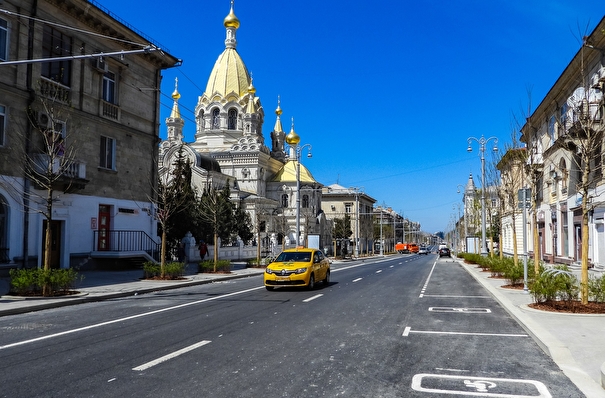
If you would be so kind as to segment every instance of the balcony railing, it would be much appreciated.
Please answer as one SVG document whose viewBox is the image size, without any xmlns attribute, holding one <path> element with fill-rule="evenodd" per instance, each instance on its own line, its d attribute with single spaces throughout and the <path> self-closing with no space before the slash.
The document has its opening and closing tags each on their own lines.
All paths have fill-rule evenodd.
<svg viewBox="0 0 605 398">
<path fill-rule="evenodd" d="M 70 102 L 70 88 L 48 79 L 43 78 L 39 81 L 41 81 L 40 91 L 41 95 L 50 99 L 58 101 L 67 104 Z"/>
<path fill-rule="evenodd" d="M 109 102 L 103 101 L 101 101 L 101 112 L 102 116 L 113 120 L 119 120 L 120 113 L 120 109 L 118 105 Z"/>
<path fill-rule="evenodd" d="M 148 234 L 143 231 L 117 230 L 99 230 L 94 231 L 93 242 L 93 251 L 135 252 L 143 251 L 150 255 L 154 259 L 159 260 L 160 254 L 160 244 L 155 242 Z"/>
<path fill-rule="evenodd" d="M 67 178 L 74 179 L 86 179 L 86 164 L 82 162 L 76 161 L 67 162 L 66 164 L 62 164 L 63 158 L 58 156 L 53 158 L 50 170 L 54 174 L 59 174 Z M 46 154 L 35 154 L 34 159 L 35 171 L 43 175 L 49 171 L 49 162 L 51 162 L 51 157 Z"/>
</svg>

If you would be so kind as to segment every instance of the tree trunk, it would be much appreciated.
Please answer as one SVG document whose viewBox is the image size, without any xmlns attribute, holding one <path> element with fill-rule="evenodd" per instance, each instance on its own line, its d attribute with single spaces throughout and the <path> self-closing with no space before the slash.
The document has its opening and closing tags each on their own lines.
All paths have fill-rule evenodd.
<svg viewBox="0 0 605 398">
<path fill-rule="evenodd" d="M 582 199 L 583 205 L 583 211 L 581 231 L 582 242 L 581 249 L 581 257 L 582 255 L 581 264 L 581 300 L 582 304 L 588 304 L 588 252 L 589 246 L 588 211 L 583 202 L 588 200 L 585 195 Z"/>
<path fill-rule="evenodd" d="M 166 229 L 164 225 L 162 227 L 161 254 L 160 263 L 161 278 L 164 278 L 165 274 L 165 265 L 166 245 Z"/>
<path fill-rule="evenodd" d="M 534 263 L 534 268 L 535 276 L 537 277 L 539 276 L 540 262 L 540 245 L 538 228 L 537 223 L 537 206 L 534 205 L 534 210 L 532 213 L 532 223 L 533 239 L 534 259 L 533 257 Z"/>
</svg>

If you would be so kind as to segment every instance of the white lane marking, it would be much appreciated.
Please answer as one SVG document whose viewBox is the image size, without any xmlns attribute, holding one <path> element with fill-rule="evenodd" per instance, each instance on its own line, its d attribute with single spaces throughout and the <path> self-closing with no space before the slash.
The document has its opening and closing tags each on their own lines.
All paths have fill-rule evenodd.
<svg viewBox="0 0 605 398">
<path fill-rule="evenodd" d="M 491 310 L 487 308 L 467 308 L 461 307 L 463 308 L 455 307 L 429 307 L 428 311 L 431 312 L 450 312 L 459 313 L 471 313 L 475 314 L 480 313 L 491 313 Z"/>
<path fill-rule="evenodd" d="M 459 335 L 482 336 L 487 336 L 508 337 L 528 337 L 528 334 L 505 334 L 493 333 L 471 332 L 458 332 L 436 331 L 429 331 L 411 330 L 411 327 L 406 327 L 403 336 L 409 336 L 410 333 L 425 334 L 432 334 L 455 335 Z"/>
<path fill-rule="evenodd" d="M 302 301 L 305 302 L 309 302 L 323 296 L 323 294 L 318 294 L 316 295 L 311 297 L 304 300 Z"/>
<path fill-rule="evenodd" d="M 212 341 L 204 340 L 202 341 L 174 352 L 139 366 L 132 369 L 134 371 L 143 371 L 154 366 L 171 359 L 188 352 L 210 343 Z"/>
<path fill-rule="evenodd" d="M 113 377 L 115 378 L 110 379 L 106 382 L 109 382 L 107 383 L 115 381 L 117 378 Z"/>
<path fill-rule="evenodd" d="M 377 274 L 382 272 L 382 270 L 377 270 L 376 272 Z"/>
<path fill-rule="evenodd" d="M 421 290 L 421 292 L 419 296 L 419 298 L 423 298 L 429 282 L 433 272 L 437 263 L 437 261 L 435 261 L 433 265 L 425 283 Z"/>
<path fill-rule="evenodd" d="M 356 280 L 355 278 L 352 282 L 354 283 L 362 280 L 364 278 L 357 278 Z"/>
<path fill-rule="evenodd" d="M 117 319 L 100 323 L 78 328 L 57 333 L 28 340 L 26 340 L 2 346 L 0 346 L 0 350 L 14 347 L 40 341 L 88 330 L 112 324 L 161 313 L 189 306 L 233 296 L 265 288 L 263 286 L 257 287 L 208 298 L 175 306 L 130 316 Z"/>
</svg>

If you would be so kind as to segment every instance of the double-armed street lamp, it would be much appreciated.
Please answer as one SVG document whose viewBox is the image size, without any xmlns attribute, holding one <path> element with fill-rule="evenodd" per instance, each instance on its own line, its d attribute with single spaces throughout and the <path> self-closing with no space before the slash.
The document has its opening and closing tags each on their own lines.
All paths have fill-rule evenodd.
<svg viewBox="0 0 605 398">
<path fill-rule="evenodd" d="M 292 117 L 292 125 L 290 133 L 286 135 L 286 141 L 289 146 L 293 149 L 295 157 L 296 165 L 296 235 L 296 246 L 300 246 L 300 160 L 301 154 L 304 148 L 308 148 L 308 152 L 307 157 L 309 158 L 313 157 L 311 152 L 312 146 L 309 144 L 300 145 L 300 137 L 294 130 L 294 120 Z"/>
<path fill-rule="evenodd" d="M 482 192 L 481 199 L 482 217 L 481 224 L 482 230 L 481 253 L 483 255 L 487 255 L 486 238 L 486 217 L 485 194 L 486 190 L 485 177 L 485 158 L 484 151 L 485 153 L 486 144 L 491 140 L 495 141 L 494 142 L 493 152 L 497 152 L 498 150 L 497 146 L 498 140 L 496 137 L 491 137 L 486 139 L 482 134 L 481 138 L 470 137 L 467 139 L 468 143 L 467 151 L 472 153 L 472 148 L 471 143 L 474 139 L 480 146 L 481 157 L 482 177 Z"/>
</svg>

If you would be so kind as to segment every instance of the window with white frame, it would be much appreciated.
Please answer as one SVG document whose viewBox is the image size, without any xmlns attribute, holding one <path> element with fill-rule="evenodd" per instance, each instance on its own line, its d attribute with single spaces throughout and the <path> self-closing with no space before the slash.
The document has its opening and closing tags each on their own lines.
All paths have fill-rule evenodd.
<svg viewBox="0 0 605 398">
<path fill-rule="evenodd" d="M 99 167 L 106 169 L 115 170 L 115 158 L 116 140 L 109 137 L 101 136 L 100 147 L 100 160 Z"/>
<path fill-rule="evenodd" d="M 228 113 L 228 129 L 231 130 L 235 130 L 237 125 L 237 110 L 233 109 L 230 109 Z"/>
<path fill-rule="evenodd" d="M 345 203 L 345 213 L 350 214 L 352 211 L 352 203 Z"/>
<path fill-rule="evenodd" d="M 8 23 L 5 19 L 0 19 L 0 61 L 4 61 L 8 60 Z"/>
<path fill-rule="evenodd" d="M 115 73 L 108 71 L 103 74 L 103 94 L 102 92 L 103 97 L 102 99 L 107 102 L 113 104 L 117 104 L 116 87 L 116 80 Z"/>
<path fill-rule="evenodd" d="M 302 207 L 305 208 L 309 208 L 310 203 L 309 199 L 309 195 L 305 194 L 306 195 L 302 195 Z"/>
<path fill-rule="evenodd" d="M 553 115 L 549 118 L 548 123 L 548 134 L 550 138 L 550 143 L 551 145 L 554 144 L 555 136 L 555 116 Z"/>
<path fill-rule="evenodd" d="M 5 133 L 6 113 L 6 108 L 4 105 L 0 105 L 0 146 L 4 146 L 5 144 Z"/>
<path fill-rule="evenodd" d="M 288 199 L 288 194 L 282 194 L 281 199 L 281 207 L 285 208 L 288 207 L 289 197 Z"/>
<path fill-rule="evenodd" d="M 220 113 L 219 109 L 215 108 L 212 112 L 212 129 L 219 129 L 220 127 Z"/>
</svg>

